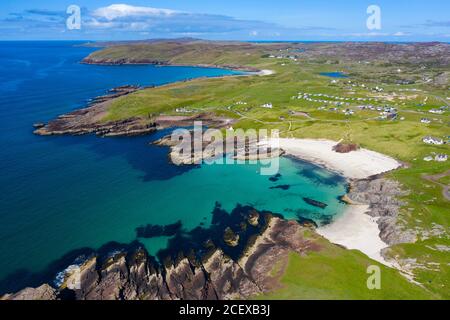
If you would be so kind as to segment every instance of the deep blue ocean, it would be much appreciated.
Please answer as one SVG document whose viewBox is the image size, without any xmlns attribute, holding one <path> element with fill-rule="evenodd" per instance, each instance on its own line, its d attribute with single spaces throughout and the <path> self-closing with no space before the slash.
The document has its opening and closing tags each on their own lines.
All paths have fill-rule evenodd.
<svg viewBox="0 0 450 320">
<path fill-rule="evenodd" d="M 110 241 L 128 243 L 136 240 L 135 227 L 148 224 L 166 225 L 181 221 L 184 229 L 188 230 L 209 222 L 216 202 L 220 203 L 225 210 L 232 210 L 238 203 L 283 214 L 286 218 L 295 218 L 299 215 L 318 220 L 317 209 L 305 203 L 301 197 L 308 197 L 330 204 L 320 215 L 332 217 L 342 212 L 344 206 L 336 198 L 345 193 L 346 182 L 337 175 L 307 163 L 285 158 L 281 159 L 280 179 L 276 183 L 258 173 L 258 165 L 204 166 L 197 168 L 175 167 L 167 162 L 167 149 L 150 146 L 149 142 L 161 135 L 127 138 L 100 138 L 93 136 L 71 137 L 43 137 L 33 135 L 33 123 L 47 121 L 59 115 L 84 106 L 89 99 L 104 94 L 110 88 L 123 85 L 158 85 L 196 77 L 229 75 L 235 73 L 227 70 L 186 67 L 123 66 L 101 66 L 85 65 L 78 63 L 95 49 L 81 46 L 73 42 L 0 42 L 0 161 L 1 165 L 0 186 L 0 293 L 19 289 L 28 285 L 35 285 L 36 275 L 68 252 L 82 247 L 97 248 Z M 166 246 L 168 237 L 141 240 L 152 255 Z M 277 184 L 290 185 L 289 190 L 273 188 Z"/>
</svg>

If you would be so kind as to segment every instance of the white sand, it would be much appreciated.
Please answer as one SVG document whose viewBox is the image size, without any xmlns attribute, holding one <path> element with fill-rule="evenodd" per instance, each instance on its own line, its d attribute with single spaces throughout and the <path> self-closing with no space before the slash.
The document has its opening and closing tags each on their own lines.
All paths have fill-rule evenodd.
<svg viewBox="0 0 450 320">
<path fill-rule="evenodd" d="M 402 165 L 394 159 L 385 155 L 365 149 L 361 149 L 353 152 L 344 154 L 334 152 L 332 149 L 338 142 L 326 140 L 300 139 L 279 139 L 279 147 L 286 151 L 290 155 L 321 165 L 331 170 L 339 173 L 347 178 L 354 179 L 363 179 L 378 174 L 390 171 L 398 168 Z M 276 140 L 272 140 L 271 144 L 276 147 Z"/>
<path fill-rule="evenodd" d="M 380 254 L 381 250 L 389 246 L 378 237 L 380 232 L 376 222 L 378 218 L 374 218 L 366 214 L 369 208 L 369 205 L 351 205 L 346 210 L 338 219 L 331 224 L 317 229 L 318 233 L 333 243 L 341 245 L 349 249 L 355 249 L 364 253 L 369 257 L 379 262 L 390 266 Z"/>
<path fill-rule="evenodd" d="M 300 139 L 276 139 L 268 142 L 273 147 L 279 147 L 286 151 L 287 154 L 318 164 L 341 174 L 345 177 L 351 179 L 362 179 L 399 168 L 402 165 L 394 159 L 376 152 L 364 149 L 345 154 L 336 153 L 332 149 L 338 142 L 326 140 Z M 356 249 L 361 251 L 371 258 L 384 264 L 392 266 L 381 257 L 380 251 L 388 246 L 380 239 L 377 219 L 366 214 L 369 208 L 367 205 L 351 205 L 347 209 L 336 221 L 330 225 L 317 229 L 318 233 L 334 243 L 344 246 L 349 249 Z"/>
<path fill-rule="evenodd" d="M 258 74 L 258 75 L 263 76 L 265 76 L 275 74 L 275 71 L 266 69 L 265 70 L 261 70 Z"/>
</svg>

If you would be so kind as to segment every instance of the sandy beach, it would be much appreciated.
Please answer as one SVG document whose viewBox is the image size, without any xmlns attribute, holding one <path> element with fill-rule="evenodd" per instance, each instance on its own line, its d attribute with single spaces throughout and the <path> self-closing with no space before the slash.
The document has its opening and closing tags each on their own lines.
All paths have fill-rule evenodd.
<svg viewBox="0 0 450 320">
<path fill-rule="evenodd" d="M 258 74 L 260 76 L 265 76 L 275 74 L 275 71 L 266 69 L 265 70 L 261 70 Z"/>
<path fill-rule="evenodd" d="M 379 153 L 364 149 L 343 154 L 334 152 L 332 149 L 338 142 L 327 140 L 301 139 L 279 139 L 270 141 L 269 144 L 273 147 L 280 147 L 289 155 L 318 164 L 331 170 L 337 172 L 348 179 L 363 179 L 399 168 L 402 165 L 394 159 Z M 345 212 L 331 224 L 317 229 L 317 232 L 332 242 L 344 246 L 349 249 L 357 249 L 364 253 L 371 258 L 386 265 L 392 266 L 381 257 L 380 251 L 389 246 L 380 239 L 377 219 L 366 214 L 369 208 L 367 205 L 349 205 Z"/>
<path fill-rule="evenodd" d="M 301 139 L 279 139 L 279 147 L 283 149 L 288 154 L 301 159 L 315 163 L 334 171 L 349 179 L 363 179 L 399 168 L 401 165 L 399 162 L 392 158 L 376 152 L 365 149 L 362 149 L 348 153 L 337 153 L 331 149 L 339 142 L 327 140 Z M 273 141 L 272 145 L 276 144 Z"/>
<path fill-rule="evenodd" d="M 317 229 L 318 233 L 332 242 L 344 246 L 349 249 L 355 249 L 361 251 L 371 258 L 386 265 L 389 265 L 380 254 L 381 250 L 389 246 L 381 240 L 379 236 L 379 229 L 377 223 L 377 219 L 365 214 L 369 210 L 369 205 L 350 205 L 342 215 L 331 224 Z"/>
</svg>

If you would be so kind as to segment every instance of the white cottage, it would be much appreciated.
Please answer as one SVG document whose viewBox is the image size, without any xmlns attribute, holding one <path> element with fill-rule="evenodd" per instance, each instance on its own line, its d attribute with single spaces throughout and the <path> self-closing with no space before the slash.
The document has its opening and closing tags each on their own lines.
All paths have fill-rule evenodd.
<svg viewBox="0 0 450 320">
<path fill-rule="evenodd" d="M 441 145 L 443 144 L 443 140 L 442 139 L 429 136 L 428 136 L 424 138 L 423 137 L 423 142 L 427 144 Z"/>
</svg>

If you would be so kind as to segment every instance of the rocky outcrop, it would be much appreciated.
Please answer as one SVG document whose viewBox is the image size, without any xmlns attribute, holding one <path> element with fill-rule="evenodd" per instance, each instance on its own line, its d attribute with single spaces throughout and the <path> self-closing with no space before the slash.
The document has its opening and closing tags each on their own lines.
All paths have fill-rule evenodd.
<svg viewBox="0 0 450 320">
<path fill-rule="evenodd" d="M 349 153 L 353 151 L 356 151 L 360 149 L 359 145 L 350 143 L 340 143 L 333 147 L 333 151 L 337 152 L 338 153 Z"/>
<path fill-rule="evenodd" d="M 6 295 L 0 299 L 1 300 L 55 300 L 57 296 L 57 291 L 53 288 L 47 284 L 45 284 L 37 288 L 27 288 L 15 294 Z"/>
<path fill-rule="evenodd" d="M 398 224 L 398 218 L 400 207 L 405 204 L 399 198 L 407 194 L 402 189 L 398 182 L 382 178 L 371 179 L 354 181 L 351 183 L 349 192 L 347 198 L 353 203 L 366 204 L 370 205 L 370 210 L 368 214 L 374 217 L 379 217 L 378 222 L 380 233 L 380 238 L 385 242 L 390 245 L 402 243 L 410 243 L 416 241 L 416 233 L 412 230 L 406 230 Z"/>
<path fill-rule="evenodd" d="M 195 134 L 191 130 L 190 136 L 184 137 L 182 141 L 179 141 L 177 136 L 173 137 L 169 135 L 152 143 L 159 146 L 168 146 L 171 150 L 169 154 L 169 158 L 174 165 L 187 165 L 200 164 L 206 160 L 221 159 L 225 154 L 230 155 L 233 160 L 244 161 L 250 161 L 265 160 L 279 157 L 285 154 L 284 150 L 277 148 L 272 148 L 264 145 L 260 145 L 258 138 L 251 138 L 245 139 L 245 142 L 237 143 L 237 137 L 233 134 L 228 135 L 223 139 L 210 139 L 213 141 L 207 141 L 201 133 Z"/>
<path fill-rule="evenodd" d="M 257 224 L 261 231 L 258 236 L 249 238 L 238 257 L 232 258 L 226 252 L 228 248 L 217 246 L 209 246 L 207 250 L 196 250 L 186 254 L 180 254 L 175 258 L 165 259 L 161 265 L 141 247 L 129 252 L 117 252 L 105 258 L 99 255 L 94 255 L 86 259 L 77 272 L 67 275 L 63 284 L 56 290 L 45 284 L 37 289 L 28 288 L 12 295 L 7 295 L 2 298 L 10 300 L 24 299 L 31 300 L 43 299 L 111 300 L 170 300 L 174 299 L 201 300 L 210 300 L 247 299 L 272 290 L 278 286 L 278 275 L 271 272 L 274 265 L 287 260 L 291 252 L 302 254 L 319 250 L 320 246 L 314 240 L 303 238 L 304 227 L 294 221 L 287 221 L 269 214 L 249 209 L 249 213 L 242 216 L 240 226 L 250 220 L 252 224 Z"/>
<path fill-rule="evenodd" d="M 60 117 L 34 132 L 35 134 L 44 136 L 53 135 L 76 135 L 95 134 L 103 137 L 126 136 L 135 136 L 149 134 L 154 132 L 157 130 L 155 124 L 151 123 L 146 123 L 140 118 L 132 118 L 125 120 L 105 122 L 106 123 L 97 123 L 89 121 L 90 117 L 86 114 L 90 114 L 92 110 L 83 109 Z"/>
<path fill-rule="evenodd" d="M 136 117 L 124 120 L 114 121 L 102 121 L 107 113 L 107 109 L 111 101 L 122 96 L 127 95 L 139 90 L 139 87 L 133 86 L 122 86 L 110 90 L 110 95 L 101 96 L 94 99 L 89 107 L 72 112 L 61 116 L 45 125 L 40 123 L 33 132 L 38 135 L 62 135 L 66 134 L 73 135 L 96 134 L 103 137 L 120 136 L 134 136 L 152 133 L 156 131 L 156 124 L 147 119 L 140 118 Z"/>
</svg>

